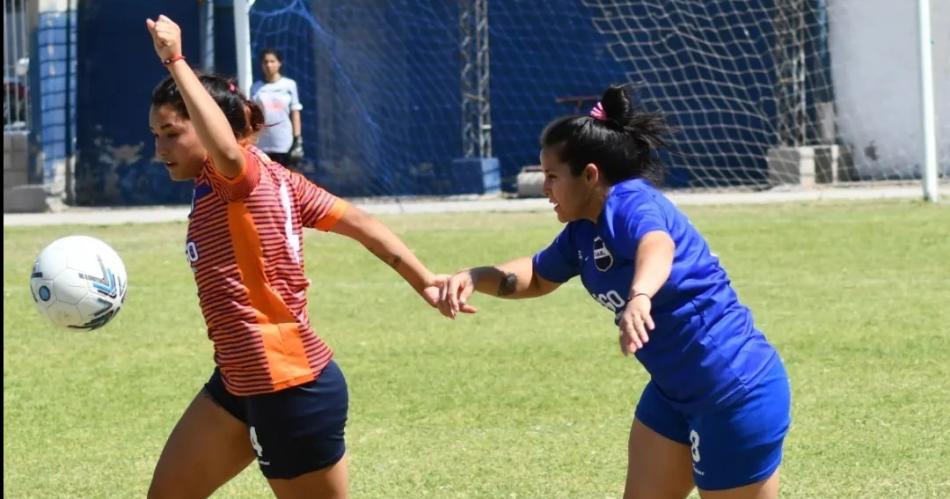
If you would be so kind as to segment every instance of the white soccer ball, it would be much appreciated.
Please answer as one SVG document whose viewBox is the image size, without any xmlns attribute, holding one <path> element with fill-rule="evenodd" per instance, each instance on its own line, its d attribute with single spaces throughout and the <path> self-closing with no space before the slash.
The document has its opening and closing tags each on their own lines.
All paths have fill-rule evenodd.
<svg viewBox="0 0 950 499">
<path fill-rule="evenodd" d="M 101 327 L 110 321 L 119 311 L 125 299 L 127 287 L 127 274 L 122 260 L 110 246 L 98 239 L 87 236 L 68 236 L 56 240 L 42 250 L 34 265 L 30 280 L 30 286 L 33 298 L 40 313 L 58 325 L 73 329 L 92 330 Z"/>
</svg>

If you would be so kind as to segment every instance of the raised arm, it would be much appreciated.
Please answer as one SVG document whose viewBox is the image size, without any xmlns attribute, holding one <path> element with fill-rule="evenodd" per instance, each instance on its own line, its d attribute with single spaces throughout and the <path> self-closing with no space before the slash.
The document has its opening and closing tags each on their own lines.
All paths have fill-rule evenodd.
<svg viewBox="0 0 950 499">
<path fill-rule="evenodd" d="M 539 276 L 534 270 L 532 257 L 522 257 L 497 266 L 476 267 L 462 271 L 452 276 L 443 288 L 443 294 L 440 304 L 440 310 L 444 315 L 454 318 L 460 312 L 472 313 L 477 310 L 466 302 L 474 291 L 502 298 L 516 299 L 538 297 L 549 293 L 558 288 L 560 283 L 549 281 Z"/>
<path fill-rule="evenodd" d="M 197 134 L 212 160 L 214 165 L 225 177 L 232 178 L 236 177 L 242 172 L 244 165 L 244 154 L 225 115 L 203 86 L 194 72 L 182 57 L 181 32 L 179 26 L 166 16 L 160 15 L 156 21 L 147 18 L 146 25 L 151 35 L 156 53 L 169 70 L 177 85 Z"/>
</svg>

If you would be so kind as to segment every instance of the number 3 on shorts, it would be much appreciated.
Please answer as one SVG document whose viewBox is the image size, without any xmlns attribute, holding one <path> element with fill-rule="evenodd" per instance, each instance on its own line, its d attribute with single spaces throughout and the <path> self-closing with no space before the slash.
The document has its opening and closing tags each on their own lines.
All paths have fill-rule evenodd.
<svg viewBox="0 0 950 499">
<path fill-rule="evenodd" d="M 259 458 L 263 457 L 263 449 L 258 440 L 255 428 L 252 425 L 250 428 L 250 439 L 252 444 L 252 448 L 254 449 L 256 453 Z"/>
<path fill-rule="evenodd" d="M 690 441 L 691 445 L 691 450 L 692 458 L 695 463 L 699 463 L 701 459 L 699 449 L 700 438 L 698 434 L 695 430 L 691 430 L 689 436 Z M 252 436 L 253 434 L 253 428 L 252 430 Z"/>
</svg>

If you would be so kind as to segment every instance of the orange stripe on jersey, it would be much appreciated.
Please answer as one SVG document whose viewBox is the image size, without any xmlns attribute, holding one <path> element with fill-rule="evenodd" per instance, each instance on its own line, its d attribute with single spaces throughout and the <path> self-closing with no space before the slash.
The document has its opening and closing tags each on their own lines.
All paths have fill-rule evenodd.
<svg viewBox="0 0 950 499">
<path fill-rule="evenodd" d="M 329 231 L 343 216 L 349 207 L 349 203 L 341 199 L 337 198 L 332 205 L 328 213 L 315 224 L 314 228 L 325 231 Z"/>
<path fill-rule="evenodd" d="M 264 259 L 261 241 L 252 215 L 244 203 L 228 203 L 228 224 L 233 244 L 234 255 L 251 304 L 255 311 L 273 384 L 274 390 L 290 387 L 314 379 L 315 375 L 310 366 L 300 334 L 297 319 L 277 292 L 272 289 L 264 272 Z"/>
</svg>

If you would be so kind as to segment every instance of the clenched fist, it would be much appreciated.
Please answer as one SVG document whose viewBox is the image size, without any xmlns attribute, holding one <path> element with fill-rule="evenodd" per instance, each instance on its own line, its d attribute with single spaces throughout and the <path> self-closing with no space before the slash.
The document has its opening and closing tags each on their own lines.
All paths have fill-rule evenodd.
<svg viewBox="0 0 950 499">
<path fill-rule="evenodd" d="M 181 31 L 178 25 L 165 15 L 160 15 L 157 20 L 146 19 L 147 28 L 152 37 L 155 50 L 161 60 L 166 61 L 180 57 L 182 55 L 181 42 Z"/>
</svg>

